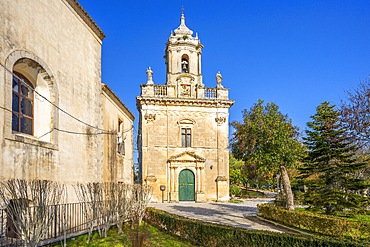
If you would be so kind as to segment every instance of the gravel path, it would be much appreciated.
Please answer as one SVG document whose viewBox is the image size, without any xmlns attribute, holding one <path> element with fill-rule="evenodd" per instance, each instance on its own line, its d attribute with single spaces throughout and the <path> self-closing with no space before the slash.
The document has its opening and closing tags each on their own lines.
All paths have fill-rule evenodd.
<svg viewBox="0 0 370 247">
<path fill-rule="evenodd" d="M 213 202 L 201 203 L 188 202 L 172 203 L 150 203 L 148 207 L 153 207 L 158 209 L 189 218 L 214 223 L 244 228 L 252 230 L 264 230 L 278 232 L 289 232 L 286 230 L 265 222 L 258 219 L 256 216 L 258 212 L 257 204 L 268 203 L 273 202 L 273 199 L 250 199 L 238 204 L 232 203 L 217 203 Z"/>
</svg>

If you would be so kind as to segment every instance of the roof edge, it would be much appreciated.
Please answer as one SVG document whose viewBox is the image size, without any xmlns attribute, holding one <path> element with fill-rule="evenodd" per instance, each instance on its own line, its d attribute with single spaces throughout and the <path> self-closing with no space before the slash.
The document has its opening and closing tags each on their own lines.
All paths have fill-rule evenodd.
<svg viewBox="0 0 370 247">
<path fill-rule="evenodd" d="M 118 106 L 122 108 L 125 113 L 134 121 L 135 117 L 133 114 L 120 99 L 109 87 L 107 84 L 102 83 L 102 88 L 103 92 L 105 92 Z"/>
<path fill-rule="evenodd" d="M 86 11 L 79 3 L 77 0 L 65 0 L 76 12 L 82 19 L 91 29 L 98 37 L 101 41 L 105 38 L 105 34 L 103 32 L 90 16 Z"/>
</svg>

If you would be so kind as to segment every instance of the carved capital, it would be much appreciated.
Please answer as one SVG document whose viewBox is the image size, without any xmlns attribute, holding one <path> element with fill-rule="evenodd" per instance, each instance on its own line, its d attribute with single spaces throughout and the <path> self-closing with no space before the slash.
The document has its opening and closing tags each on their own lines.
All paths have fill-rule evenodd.
<svg viewBox="0 0 370 247">
<path fill-rule="evenodd" d="M 227 181 L 227 178 L 224 176 L 218 176 L 215 181 L 218 182 L 222 182 L 220 181 L 224 182 Z"/>
<path fill-rule="evenodd" d="M 148 175 L 145 180 L 145 181 L 150 182 L 156 182 L 157 180 L 157 178 L 153 175 Z"/>
<path fill-rule="evenodd" d="M 156 114 L 150 114 L 152 113 L 148 114 L 147 113 L 144 115 L 144 119 L 148 121 L 149 122 L 154 122 L 156 119 Z"/>
<path fill-rule="evenodd" d="M 223 116 L 219 117 L 216 117 L 215 120 L 218 125 L 220 125 L 226 122 L 226 117 L 221 117 Z"/>
</svg>

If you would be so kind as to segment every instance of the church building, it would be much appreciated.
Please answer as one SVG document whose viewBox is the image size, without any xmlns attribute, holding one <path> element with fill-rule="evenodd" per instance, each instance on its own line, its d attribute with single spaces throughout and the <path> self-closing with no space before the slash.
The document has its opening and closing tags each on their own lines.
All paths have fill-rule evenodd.
<svg viewBox="0 0 370 247">
<path fill-rule="evenodd" d="M 66 185 L 69 193 L 67 201 L 72 202 L 77 200 L 72 186 L 79 182 L 116 182 L 133 183 L 133 128 L 134 116 L 107 84 L 102 83 L 101 72 L 101 56 L 104 33 L 76 0 L 20 0 L 14 1 L 0 0 L 0 173 L 0 181 L 11 179 L 37 179 L 57 181 Z"/>
<path fill-rule="evenodd" d="M 143 184 L 147 184 L 153 187 L 152 202 L 166 201 L 170 202 L 187 201 L 229 201 L 229 173 L 228 124 L 229 108 L 235 103 L 227 97 L 229 89 L 223 87 L 221 72 L 216 73 L 215 87 L 207 87 L 203 84 L 201 66 L 202 45 L 198 37 L 185 24 L 184 12 L 180 20 L 180 26 L 171 33 L 165 48 L 166 78 L 166 85 L 155 84 L 153 80 L 153 72 L 149 66 L 146 72 L 148 78 L 146 84 L 141 84 L 141 95 L 137 97 L 137 106 L 139 113 L 138 147 L 139 151 L 139 178 Z"/>
</svg>

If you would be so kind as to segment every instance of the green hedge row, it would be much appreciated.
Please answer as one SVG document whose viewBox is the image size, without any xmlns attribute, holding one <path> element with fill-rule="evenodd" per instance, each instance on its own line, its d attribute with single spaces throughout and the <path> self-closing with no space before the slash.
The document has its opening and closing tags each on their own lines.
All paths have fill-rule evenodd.
<svg viewBox="0 0 370 247">
<path fill-rule="evenodd" d="M 337 217 L 313 214 L 308 212 L 292 211 L 279 207 L 269 204 L 262 204 L 258 205 L 259 215 L 264 218 L 272 220 L 287 225 L 317 233 L 329 236 L 342 238 L 347 237 L 351 238 L 355 240 L 368 240 L 370 237 L 370 223 L 362 222 L 357 222 L 349 221 L 345 219 Z"/>
<path fill-rule="evenodd" d="M 353 243 L 343 240 L 339 241 L 326 237 L 315 237 L 315 238 L 304 235 L 271 232 L 250 230 L 202 222 L 203 221 L 194 220 L 175 215 L 170 214 L 163 211 L 152 208 L 148 208 L 146 214 L 145 221 L 168 233 L 182 237 L 184 239 L 189 240 L 194 244 L 198 246 L 209 246 L 236 247 L 240 246 L 257 247 L 279 247 L 283 246 L 302 247 L 354 247 L 365 246 L 358 243 Z"/>
</svg>

